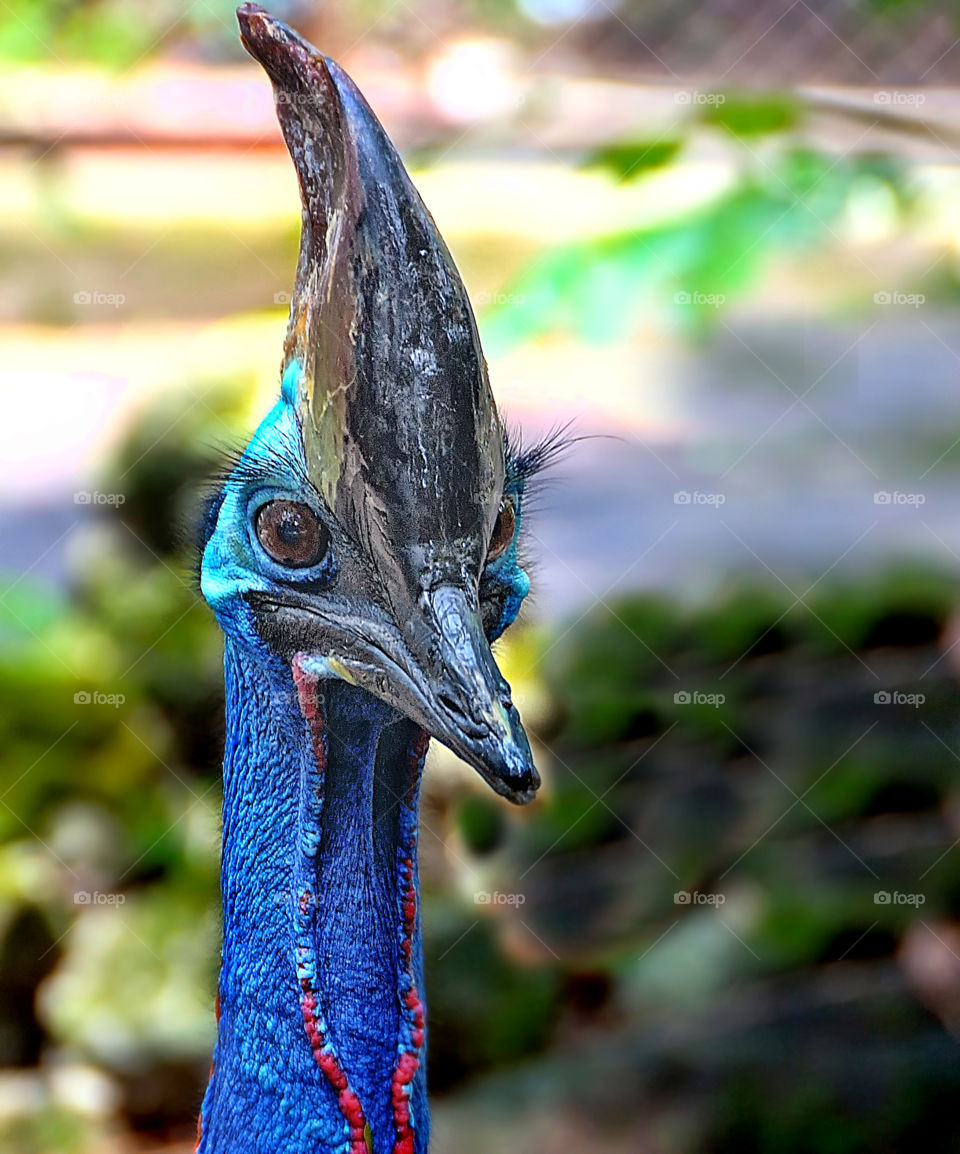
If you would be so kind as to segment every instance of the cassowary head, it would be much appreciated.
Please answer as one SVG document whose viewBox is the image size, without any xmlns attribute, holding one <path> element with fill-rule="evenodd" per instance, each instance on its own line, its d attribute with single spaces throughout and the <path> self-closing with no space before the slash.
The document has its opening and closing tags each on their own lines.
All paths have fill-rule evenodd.
<svg viewBox="0 0 960 1154">
<path fill-rule="evenodd" d="M 530 585 L 516 554 L 525 484 L 546 451 L 512 451 L 497 414 L 469 300 L 452 258 L 383 129 L 357 89 L 341 69 L 256 5 L 247 4 L 239 11 L 243 43 L 271 77 L 284 137 L 298 173 L 303 209 L 301 249 L 284 351 L 281 396 L 229 473 L 209 512 L 201 570 L 202 589 L 227 634 L 267 660 L 298 661 L 312 676 L 342 679 L 367 691 L 413 720 L 476 768 L 496 791 L 519 803 L 530 800 L 540 783 L 525 734 L 489 645 L 514 619 Z"/>
</svg>

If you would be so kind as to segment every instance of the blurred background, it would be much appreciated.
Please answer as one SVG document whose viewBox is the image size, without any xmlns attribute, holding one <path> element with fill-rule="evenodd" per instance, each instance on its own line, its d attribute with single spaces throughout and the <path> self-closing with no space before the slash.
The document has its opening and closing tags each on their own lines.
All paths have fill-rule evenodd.
<svg viewBox="0 0 960 1154">
<path fill-rule="evenodd" d="M 510 810 L 441 749 L 430 753 L 422 839 L 436 1154 L 581 1150 L 651 1154 L 841 1154 L 954 1150 L 960 1074 L 960 517 L 960 20 L 953 5 L 912 0 L 496 0 L 352 0 L 320 5 L 277 0 L 274 9 L 350 70 L 399 145 L 460 266 L 475 303 L 499 403 L 530 440 L 572 421 L 573 442 L 527 520 L 536 596 L 498 652 L 538 749 L 546 787 L 530 810 Z M 214 1036 L 222 692 L 219 637 L 195 585 L 189 529 L 201 490 L 224 448 L 242 444 L 274 394 L 299 230 L 297 191 L 263 75 L 244 57 L 226 0 L 15 0 L 0 7 L 0 333 L 2 337 L 0 679 L 0 1149 L 11 1154 L 178 1154 L 189 1150 Z"/>
</svg>

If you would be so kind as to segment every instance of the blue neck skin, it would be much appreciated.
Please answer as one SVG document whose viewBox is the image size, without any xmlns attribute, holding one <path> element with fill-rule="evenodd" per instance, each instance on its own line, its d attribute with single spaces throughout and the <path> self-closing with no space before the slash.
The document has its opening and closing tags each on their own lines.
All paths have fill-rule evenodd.
<svg viewBox="0 0 960 1154">
<path fill-rule="evenodd" d="M 228 638 L 225 651 L 227 730 L 224 769 L 222 886 L 223 947 L 219 994 L 220 1015 L 214 1067 L 201 1112 L 200 1154 L 425 1153 L 428 1133 L 423 1053 L 411 1006 L 423 993 L 419 912 L 410 900 L 410 885 L 418 893 L 416 869 L 417 792 L 425 742 L 416 726 L 361 690 L 333 678 L 306 684 L 318 697 L 313 722 L 289 666 Z M 405 1070 L 408 1131 L 397 1122 L 397 1066 Z"/>
</svg>

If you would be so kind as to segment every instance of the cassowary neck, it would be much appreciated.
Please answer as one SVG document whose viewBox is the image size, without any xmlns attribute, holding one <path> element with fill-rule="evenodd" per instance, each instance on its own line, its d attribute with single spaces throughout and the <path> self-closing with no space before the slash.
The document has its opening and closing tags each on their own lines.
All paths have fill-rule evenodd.
<svg viewBox="0 0 960 1154">
<path fill-rule="evenodd" d="M 318 1150 L 354 1154 L 419 1154 L 427 1148 L 427 1113 L 423 1072 L 423 1004 L 416 852 L 418 786 L 427 740 L 422 730 L 364 692 L 337 680 L 314 680 L 298 665 L 270 664 L 228 640 L 225 655 L 227 698 L 222 878 L 224 937 L 219 1001 L 220 1016 L 214 1068 L 202 1109 L 199 1151 L 208 1154 L 314 1154 Z"/>
</svg>

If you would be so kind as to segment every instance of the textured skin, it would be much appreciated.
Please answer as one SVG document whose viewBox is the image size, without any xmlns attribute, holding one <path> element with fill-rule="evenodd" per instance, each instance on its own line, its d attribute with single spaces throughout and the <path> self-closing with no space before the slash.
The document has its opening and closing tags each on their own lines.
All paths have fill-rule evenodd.
<svg viewBox="0 0 960 1154">
<path fill-rule="evenodd" d="M 341 1149 L 343 1124 L 329 1089 L 316 1067 L 303 1030 L 293 954 L 293 923 L 290 891 L 301 781 L 311 762 L 306 725 L 292 698 L 292 678 L 280 663 L 256 658 L 229 639 L 225 648 L 228 729 L 224 765 L 222 889 L 224 936 L 219 992 L 220 1016 L 213 1074 L 202 1106 L 200 1151 L 211 1154 L 234 1150 L 247 1154 L 296 1154 L 309 1149 Z M 290 704 L 284 710 L 275 707 L 284 691 Z"/>
<path fill-rule="evenodd" d="M 317 1062 L 304 1022 L 300 974 L 310 969 L 327 1036 L 364 1109 L 376 1154 L 393 1151 L 398 1140 L 393 1095 L 398 1049 L 417 1052 L 417 1069 L 409 1093 L 414 1145 L 396 1149 L 427 1150 L 428 1124 L 421 1047 L 412 1047 L 403 998 L 412 985 L 422 991 L 422 962 L 418 909 L 405 924 L 400 902 L 416 889 L 415 799 L 425 745 L 421 730 L 361 690 L 333 680 L 317 683 L 327 747 L 321 787 L 312 726 L 301 710 L 291 670 L 264 651 L 227 640 L 225 660 L 229 725 L 224 765 L 223 956 L 219 993 L 221 1012 L 213 1075 L 202 1106 L 200 1151 L 204 1154 L 293 1154 L 351 1150 L 348 1125 L 333 1088 Z M 398 863 L 408 861 L 414 886 L 402 886 Z M 409 963 L 402 945 L 409 938 Z"/>
</svg>

